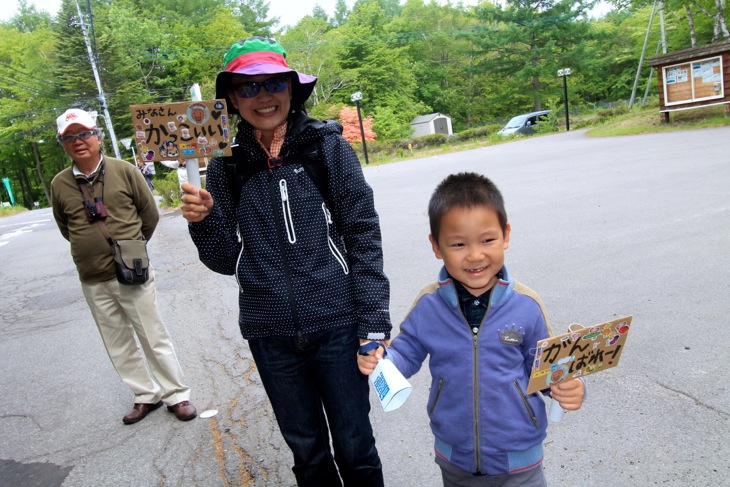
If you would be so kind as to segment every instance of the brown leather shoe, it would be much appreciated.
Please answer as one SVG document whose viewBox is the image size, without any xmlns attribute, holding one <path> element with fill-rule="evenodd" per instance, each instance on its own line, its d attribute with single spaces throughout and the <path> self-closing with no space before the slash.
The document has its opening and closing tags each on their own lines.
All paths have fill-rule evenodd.
<svg viewBox="0 0 730 487">
<path fill-rule="evenodd" d="M 193 419 L 197 417 L 197 411 L 194 405 L 193 405 L 187 401 L 183 401 L 171 406 L 167 406 L 167 410 L 175 413 L 176 418 L 182 421 L 188 421 Z"/>
<path fill-rule="evenodd" d="M 160 401 L 154 404 L 146 403 L 135 403 L 132 411 L 123 417 L 123 424 L 133 424 L 138 422 L 145 418 L 149 412 L 153 411 L 159 408 L 164 404 Z"/>
</svg>

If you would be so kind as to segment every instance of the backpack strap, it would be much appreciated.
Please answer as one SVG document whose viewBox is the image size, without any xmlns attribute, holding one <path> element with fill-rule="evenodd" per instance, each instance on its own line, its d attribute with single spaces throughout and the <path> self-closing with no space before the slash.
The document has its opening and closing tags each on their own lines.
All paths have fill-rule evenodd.
<svg viewBox="0 0 730 487">
<path fill-rule="evenodd" d="M 236 144 L 231 146 L 232 156 L 223 158 L 224 166 L 228 187 L 234 207 L 238 205 L 241 190 L 248 180 L 261 171 L 273 169 L 294 163 L 302 164 L 307 173 L 324 199 L 328 202 L 327 181 L 327 170 L 319 141 L 315 141 L 295 152 L 279 157 L 248 161 L 243 160 L 242 148 Z"/>
</svg>

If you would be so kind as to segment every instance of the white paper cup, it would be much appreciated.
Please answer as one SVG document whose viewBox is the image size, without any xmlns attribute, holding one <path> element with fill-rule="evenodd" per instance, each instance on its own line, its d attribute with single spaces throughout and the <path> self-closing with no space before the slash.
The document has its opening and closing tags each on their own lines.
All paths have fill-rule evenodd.
<svg viewBox="0 0 730 487">
<path fill-rule="evenodd" d="M 549 421 L 553 423 L 557 423 L 561 422 L 566 411 L 560 406 L 558 401 L 552 398 L 550 405 L 548 416 Z"/>
<path fill-rule="evenodd" d="M 369 377 L 374 389 L 385 412 L 393 411 L 403 405 L 413 389 L 411 385 L 390 360 L 385 359 L 381 359 L 371 375 Z"/>
</svg>

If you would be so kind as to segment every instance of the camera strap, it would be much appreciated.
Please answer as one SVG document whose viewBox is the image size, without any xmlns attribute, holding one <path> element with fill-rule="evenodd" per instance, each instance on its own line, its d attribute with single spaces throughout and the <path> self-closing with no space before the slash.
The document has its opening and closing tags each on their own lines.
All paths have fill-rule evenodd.
<svg viewBox="0 0 730 487">
<path fill-rule="evenodd" d="M 103 235 L 109 244 L 112 250 L 112 253 L 114 253 L 114 249 L 113 247 L 114 243 L 112 238 L 109 233 L 103 220 L 99 218 L 96 221 Z M 93 203 L 93 199 L 88 188 L 88 184 L 85 180 L 84 182 L 78 182 L 79 188 L 84 198 L 84 203 L 86 206 L 86 202 Z"/>
</svg>

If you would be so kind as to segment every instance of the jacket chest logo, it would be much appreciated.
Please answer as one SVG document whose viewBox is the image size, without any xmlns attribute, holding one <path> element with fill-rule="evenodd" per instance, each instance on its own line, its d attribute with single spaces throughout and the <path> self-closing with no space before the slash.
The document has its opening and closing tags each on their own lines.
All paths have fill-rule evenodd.
<svg viewBox="0 0 730 487">
<path fill-rule="evenodd" d="M 506 345 L 518 346 L 522 344 L 523 340 L 523 335 L 522 328 L 516 329 L 516 325 L 513 323 L 510 328 L 509 326 L 505 326 L 502 330 L 498 330 L 500 342 Z"/>
</svg>

